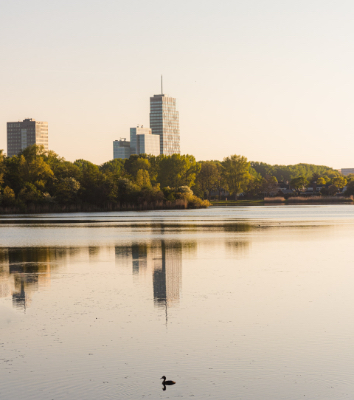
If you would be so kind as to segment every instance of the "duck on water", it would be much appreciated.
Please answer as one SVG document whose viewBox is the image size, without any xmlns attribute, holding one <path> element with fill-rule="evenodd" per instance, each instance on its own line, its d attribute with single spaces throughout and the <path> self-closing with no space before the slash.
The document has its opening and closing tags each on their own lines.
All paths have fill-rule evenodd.
<svg viewBox="0 0 354 400">
<path fill-rule="evenodd" d="M 163 380 L 162 384 L 165 385 L 173 385 L 177 382 L 175 382 L 171 380 L 166 380 L 166 376 L 161 376 L 163 377 L 159 379 L 163 379 Z"/>
</svg>

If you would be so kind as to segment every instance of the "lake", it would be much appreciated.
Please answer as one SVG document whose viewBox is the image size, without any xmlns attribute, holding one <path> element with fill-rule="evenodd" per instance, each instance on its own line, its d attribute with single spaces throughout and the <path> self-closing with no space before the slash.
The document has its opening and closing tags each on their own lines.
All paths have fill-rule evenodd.
<svg viewBox="0 0 354 400">
<path fill-rule="evenodd" d="M 354 395 L 354 259 L 353 252 L 354 230 L 354 205 L 282 205 L 257 207 L 215 207 L 200 210 L 0 216 L 0 400 L 96 399 L 240 399 L 244 400 L 317 399 L 352 399 Z M 163 390 L 160 378 L 164 375 L 178 383 Z"/>
</svg>

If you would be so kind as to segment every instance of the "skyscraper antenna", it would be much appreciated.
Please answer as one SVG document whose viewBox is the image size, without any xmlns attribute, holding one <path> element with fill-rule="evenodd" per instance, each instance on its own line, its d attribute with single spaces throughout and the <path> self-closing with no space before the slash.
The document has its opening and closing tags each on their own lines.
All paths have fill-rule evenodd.
<svg viewBox="0 0 354 400">
<path fill-rule="evenodd" d="M 161 74 L 161 94 L 163 94 L 163 77 Z"/>
</svg>

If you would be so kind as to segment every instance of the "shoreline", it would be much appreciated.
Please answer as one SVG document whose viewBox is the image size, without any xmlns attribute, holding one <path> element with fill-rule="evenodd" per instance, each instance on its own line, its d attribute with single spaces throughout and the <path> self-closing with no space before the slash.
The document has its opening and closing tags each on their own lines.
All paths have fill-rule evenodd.
<svg viewBox="0 0 354 400">
<path fill-rule="evenodd" d="M 349 198 L 342 198 L 338 197 L 329 199 L 324 198 L 323 200 L 319 199 L 303 198 L 298 199 L 298 198 L 289 201 L 289 199 L 269 198 L 269 200 L 230 200 L 226 201 L 210 200 L 211 206 L 248 206 L 253 206 L 276 205 L 297 205 L 301 204 L 306 205 L 320 205 L 354 204 L 353 199 Z"/>
</svg>

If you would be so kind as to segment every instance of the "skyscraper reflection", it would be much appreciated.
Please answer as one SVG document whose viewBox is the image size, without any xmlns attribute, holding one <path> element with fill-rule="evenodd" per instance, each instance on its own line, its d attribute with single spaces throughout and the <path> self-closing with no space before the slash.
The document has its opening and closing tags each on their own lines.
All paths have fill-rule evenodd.
<svg viewBox="0 0 354 400">
<path fill-rule="evenodd" d="M 182 279 L 182 248 L 181 243 L 167 243 L 163 240 L 161 243 L 161 257 L 154 260 L 153 284 L 154 296 L 154 301 L 157 306 L 170 306 L 179 302 Z"/>
<path fill-rule="evenodd" d="M 139 276 L 143 274 L 151 273 L 153 278 L 153 288 L 154 303 L 156 307 L 165 307 L 175 305 L 179 303 L 182 278 L 182 243 L 174 241 L 163 241 L 155 241 L 151 243 L 134 243 L 130 246 L 117 246 L 115 250 L 116 258 L 116 263 L 122 266 L 126 266 L 130 264 L 132 268 L 132 272 L 134 276 Z"/>
</svg>

